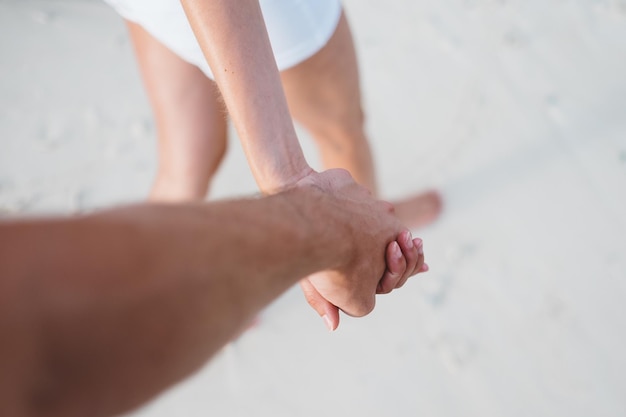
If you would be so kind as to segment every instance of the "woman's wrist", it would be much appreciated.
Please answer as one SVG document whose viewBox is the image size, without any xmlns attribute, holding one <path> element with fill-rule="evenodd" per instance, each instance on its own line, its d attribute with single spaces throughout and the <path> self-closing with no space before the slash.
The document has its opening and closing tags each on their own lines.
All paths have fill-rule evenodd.
<svg viewBox="0 0 626 417">
<path fill-rule="evenodd" d="M 285 164 L 274 163 L 275 169 L 260 175 L 257 180 L 262 193 L 268 195 L 275 194 L 293 187 L 301 180 L 315 172 L 303 158 L 289 159 L 288 157 Z"/>
</svg>

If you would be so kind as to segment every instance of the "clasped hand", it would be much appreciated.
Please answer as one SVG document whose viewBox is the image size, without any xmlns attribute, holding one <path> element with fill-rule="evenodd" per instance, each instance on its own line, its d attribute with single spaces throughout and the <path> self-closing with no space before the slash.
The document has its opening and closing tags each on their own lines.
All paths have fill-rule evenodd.
<svg viewBox="0 0 626 417">
<path fill-rule="evenodd" d="M 335 267 L 306 277 L 300 283 L 308 303 L 322 316 L 329 330 L 335 330 L 339 324 L 339 309 L 348 315 L 358 317 L 366 315 L 373 310 L 377 294 L 386 294 L 397 288 L 402 287 L 409 277 L 428 270 L 424 257 L 421 238 L 412 238 L 410 231 L 401 225 L 394 214 L 393 206 L 389 203 L 375 199 L 367 189 L 357 184 L 346 170 L 334 169 L 319 173 L 313 172 L 297 182 L 295 187 L 308 187 L 323 194 L 321 221 L 327 222 L 329 231 L 335 235 L 339 254 Z"/>
</svg>

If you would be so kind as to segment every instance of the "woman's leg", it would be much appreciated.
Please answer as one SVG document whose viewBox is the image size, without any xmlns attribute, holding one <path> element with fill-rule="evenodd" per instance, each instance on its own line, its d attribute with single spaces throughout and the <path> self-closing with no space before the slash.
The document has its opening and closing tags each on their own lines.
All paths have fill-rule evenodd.
<svg viewBox="0 0 626 417">
<path fill-rule="evenodd" d="M 281 77 L 292 116 L 310 132 L 318 145 L 325 168 L 344 168 L 350 171 L 355 180 L 376 193 L 375 175 L 371 153 L 364 130 L 364 116 L 362 111 L 358 69 L 351 34 L 345 18 L 342 14 L 338 27 L 327 45 L 313 56 L 296 66 L 282 72 Z"/>
<path fill-rule="evenodd" d="M 225 153 L 227 145 L 227 128 L 225 111 L 219 99 L 219 94 L 215 83 L 204 75 L 202 71 L 195 66 L 183 60 L 153 37 L 140 26 L 131 22 L 127 22 L 142 76 L 156 121 L 158 136 L 159 160 L 158 172 L 150 194 L 150 200 L 168 201 L 202 200 L 206 195 L 211 178 L 216 171 Z"/>
<path fill-rule="evenodd" d="M 346 18 L 342 14 L 338 27 L 326 46 L 313 56 L 300 64 L 282 72 L 281 76 L 292 116 L 310 132 L 318 145 L 325 168 L 341 167 L 350 171 L 356 181 L 367 187 L 376 194 L 375 172 L 371 153 L 364 128 L 364 116 L 362 108 L 357 61 L 350 29 Z M 428 192 L 394 204 L 398 216 L 407 226 L 418 227 L 433 221 L 441 211 L 441 201 L 437 192 Z"/>
</svg>

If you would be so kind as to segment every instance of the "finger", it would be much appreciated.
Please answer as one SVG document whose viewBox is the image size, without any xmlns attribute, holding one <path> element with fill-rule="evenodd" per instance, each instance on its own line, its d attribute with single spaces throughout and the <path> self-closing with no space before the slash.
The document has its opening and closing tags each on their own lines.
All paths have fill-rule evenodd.
<svg viewBox="0 0 626 417">
<path fill-rule="evenodd" d="M 413 241 L 415 247 L 417 248 L 418 252 L 418 262 L 417 262 L 414 270 L 411 276 L 416 274 L 420 272 L 425 272 L 427 271 L 422 271 L 423 265 L 425 265 L 425 258 L 424 253 L 423 242 L 420 238 L 415 238 Z"/>
<path fill-rule="evenodd" d="M 402 287 L 410 277 L 418 273 L 422 272 L 426 272 L 428 269 L 428 265 L 424 263 L 424 258 L 423 243 L 421 239 L 415 238 L 413 242 L 414 247 L 417 248 L 418 258 L 414 270 L 409 273 L 399 281 L 397 288 Z"/>
<path fill-rule="evenodd" d="M 405 278 L 413 275 L 419 259 L 419 248 L 422 244 L 420 239 L 418 239 L 419 244 L 417 246 L 414 241 L 410 231 L 406 230 L 406 231 L 400 234 L 398 241 L 399 244 L 407 263 L 407 269 L 406 267 Z"/>
<path fill-rule="evenodd" d="M 401 232 L 397 239 L 399 245 L 406 261 L 406 269 L 401 281 L 404 281 L 413 274 L 417 264 L 419 256 L 418 251 L 418 247 L 414 244 L 412 236 L 410 231 L 406 230 Z"/>
<path fill-rule="evenodd" d="M 339 324 L 339 309 L 334 305 L 325 299 L 315 288 L 308 278 L 305 278 L 300 281 L 300 285 L 304 294 L 305 298 L 310 306 L 320 315 L 329 331 L 335 331 Z"/>
<path fill-rule="evenodd" d="M 382 278 L 378 284 L 376 294 L 386 294 L 392 291 L 405 274 L 406 268 L 406 261 L 397 242 L 393 241 L 387 246 L 386 253 L 386 262 L 387 268 Z"/>
</svg>

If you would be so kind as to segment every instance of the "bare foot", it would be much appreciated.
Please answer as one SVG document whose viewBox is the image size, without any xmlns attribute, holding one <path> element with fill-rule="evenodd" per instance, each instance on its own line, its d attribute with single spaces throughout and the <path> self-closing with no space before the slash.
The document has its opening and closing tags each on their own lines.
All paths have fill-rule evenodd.
<svg viewBox="0 0 626 417">
<path fill-rule="evenodd" d="M 442 199 L 440 194 L 436 191 L 429 191 L 393 203 L 396 215 L 403 224 L 410 228 L 416 229 L 427 225 L 435 221 L 441 213 L 442 209 Z"/>
</svg>

